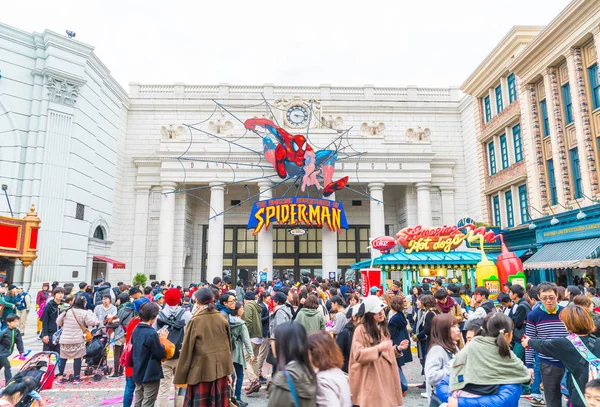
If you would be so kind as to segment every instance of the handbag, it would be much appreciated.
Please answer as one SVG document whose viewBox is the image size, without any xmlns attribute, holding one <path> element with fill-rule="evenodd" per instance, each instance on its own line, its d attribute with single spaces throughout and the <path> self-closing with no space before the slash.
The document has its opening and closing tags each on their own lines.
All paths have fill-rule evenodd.
<svg viewBox="0 0 600 407">
<path fill-rule="evenodd" d="M 132 368 L 133 366 L 132 344 L 131 342 L 126 344 L 122 352 L 119 360 L 120 364 L 121 365 L 127 368 Z"/>
<path fill-rule="evenodd" d="M 59 344 L 61 335 L 62 335 L 63 329 L 61 326 L 52 336 L 51 340 L 52 344 L 56 346 L 57 345 Z"/>
<path fill-rule="evenodd" d="M 464 321 L 464 316 L 462 312 L 462 310 L 459 304 L 455 304 L 453 307 L 453 315 L 457 320 L 460 324 L 461 323 Z"/>
<path fill-rule="evenodd" d="M 286 371 L 284 370 L 283 374 L 284 373 L 286 377 L 289 388 L 293 398 L 295 407 L 300 407 L 300 404 L 297 393 L 290 374 Z"/>
<path fill-rule="evenodd" d="M 76 321 L 81 329 L 86 343 L 91 341 L 92 339 L 92 335 L 89 329 L 85 328 L 78 320 L 76 315 L 73 309 L 71 309 L 72 312 Z"/>
<path fill-rule="evenodd" d="M 434 391 L 431 395 L 429 407 L 440 407 L 443 403 L 440 399 L 436 394 Z"/>
<path fill-rule="evenodd" d="M 229 387 L 229 406 L 234 407 L 241 407 L 238 400 L 235 397 L 233 389 L 231 385 Z"/>
</svg>

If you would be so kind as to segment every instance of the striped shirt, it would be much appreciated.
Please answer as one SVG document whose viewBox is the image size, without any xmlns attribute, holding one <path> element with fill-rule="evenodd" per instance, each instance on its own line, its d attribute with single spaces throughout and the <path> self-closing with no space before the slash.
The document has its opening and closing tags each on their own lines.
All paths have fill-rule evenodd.
<svg viewBox="0 0 600 407">
<path fill-rule="evenodd" d="M 531 339 L 547 340 L 566 337 L 568 333 L 564 324 L 558 317 L 563 308 L 557 305 L 557 312 L 553 314 L 549 314 L 544 307 L 539 307 L 531 311 L 527 316 L 526 335 Z M 538 354 L 541 362 L 563 367 L 562 363 L 558 360 L 540 353 Z M 526 364 L 528 368 L 533 368 L 535 352 L 533 349 L 526 349 Z"/>
</svg>

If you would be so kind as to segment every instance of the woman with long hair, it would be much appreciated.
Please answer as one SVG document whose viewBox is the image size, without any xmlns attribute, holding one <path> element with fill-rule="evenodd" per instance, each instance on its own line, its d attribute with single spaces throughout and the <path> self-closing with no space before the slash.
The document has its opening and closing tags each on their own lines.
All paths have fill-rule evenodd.
<svg viewBox="0 0 600 407">
<path fill-rule="evenodd" d="M 186 327 L 178 364 L 174 379 L 174 384 L 186 384 L 187 388 L 184 403 L 185 407 L 204 407 L 227 406 L 230 394 L 231 376 L 234 371 L 232 360 L 232 347 L 230 327 L 226 318 L 216 310 L 214 294 L 210 288 L 202 288 L 194 294 L 197 305 L 196 313 L 192 317 Z M 212 366 L 208 370 L 206 366 Z"/>
<path fill-rule="evenodd" d="M 342 354 L 331 335 L 323 331 L 318 331 L 311 333 L 308 337 L 308 342 L 310 361 L 316 372 L 317 380 L 317 392 L 316 403 L 317 407 L 328 407 L 332 406 L 347 407 L 352 407 L 348 378 L 341 369 L 344 363 L 344 359 Z"/>
<path fill-rule="evenodd" d="M 417 300 L 417 307 L 419 310 L 417 322 L 414 330 L 412 336 L 413 341 L 417 343 L 418 357 L 423 368 L 421 373 L 424 374 L 425 363 L 429 347 L 431 328 L 434 317 L 440 313 L 433 295 L 422 295 Z M 419 387 L 421 388 L 425 388 L 425 382 Z"/>
<path fill-rule="evenodd" d="M 269 399 L 268 407 L 316 407 L 317 379 L 311 366 L 308 350 L 308 343 L 306 331 L 302 325 L 295 322 L 287 322 L 276 326 L 274 334 L 275 341 L 271 343 L 272 350 L 277 360 L 277 372 L 273 375 L 272 380 L 268 386 Z"/>
<path fill-rule="evenodd" d="M 82 363 L 82 359 L 86 354 L 86 341 L 85 332 L 89 326 L 95 326 L 100 324 L 94 313 L 87 308 L 87 299 L 83 296 L 77 296 L 74 301 L 72 306 L 59 315 L 57 321 L 57 325 L 63 328 L 62 334 L 60 338 L 60 359 L 59 374 L 62 378 L 57 382 L 61 383 L 65 381 L 64 375 L 67 359 L 74 359 L 74 372 L 72 382 L 78 385 L 81 381 L 80 374 Z"/>
<path fill-rule="evenodd" d="M 430 337 L 429 348 L 425 364 L 426 396 L 430 400 L 432 393 L 441 380 L 450 373 L 450 361 L 458 352 L 462 346 L 462 337 L 458 321 L 452 314 L 440 314 L 433 317 L 430 333 Z"/>
<path fill-rule="evenodd" d="M 559 317 L 564 324 L 569 334 L 566 338 L 559 338 L 548 340 L 535 340 L 524 337 L 521 342 L 525 348 L 529 347 L 538 352 L 556 359 L 563 363 L 568 371 L 567 378 L 567 388 L 570 392 L 572 407 L 582 407 L 586 406 L 585 400 L 581 397 L 588 379 L 589 363 L 581 354 L 592 353 L 596 358 L 600 357 L 600 341 L 593 334 L 596 328 L 588 311 L 582 307 L 574 304 L 570 304 L 560 312 Z"/>
<path fill-rule="evenodd" d="M 407 318 L 410 324 L 412 332 L 414 331 L 417 320 L 417 315 L 418 311 L 417 302 L 418 298 L 423 294 L 423 289 L 419 286 L 412 286 L 411 293 L 407 310 Z"/>
<path fill-rule="evenodd" d="M 253 363 L 255 357 L 250 339 L 248 328 L 242 317 L 244 312 L 244 305 L 240 302 L 236 302 L 235 307 L 229 321 L 231 330 L 232 340 L 235 345 L 232 354 L 233 362 L 235 373 L 235 385 L 234 387 L 236 400 L 241 407 L 245 407 L 249 404 L 241 400 L 241 393 L 244 377 L 244 370 L 246 367 L 246 361 L 244 355 L 244 347 L 249 358 L 250 363 Z"/>
<path fill-rule="evenodd" d="M 375 294 L 365 298 L 360 307 L 360 311 L 363 315 L 363 320 L 355 329 L 349 363 L 349 377 L 353 404 L 362 407 L 395 407 L 403 404 L 402 392 L 396 358 L 402 356 L 402 351 L 408 348 L 408 340 L 403 341 L 400 345 L 394 345 L 390 337 L 384 311 L 385 305 Z"/>
<path fill-rule="evenodd" d="M 391 338 L 394 344 L 395 345 L 399 345 L 405 340 L 409 340 L 408 326 L 408 322 L 404 314 L 404 297 L 398 296 L 394 296 L 391 301 L 391 309 L 396 313 L 390 318 L 388 326 Z M 402 370 L 402 366 L 413 361 L 412 353 L 407 351 L 408 352 L 403 352 L 402 356 L 396 359 L 400 376 L 402 389 L 404 395 L 408 389 L 408 382 Z"/>
</svg>

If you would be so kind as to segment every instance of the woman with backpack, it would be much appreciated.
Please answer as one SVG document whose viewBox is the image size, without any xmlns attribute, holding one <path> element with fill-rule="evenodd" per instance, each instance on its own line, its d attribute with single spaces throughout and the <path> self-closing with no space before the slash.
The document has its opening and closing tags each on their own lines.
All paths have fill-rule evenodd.
<svg viewBox="0 0 600 407">
<path fill-rule="evenodd" d="M 231 331 L 233 352 L 232 353 L 233 363 L 236 377 L 234 390 L 236 399 L 241 407 L 245 407 L 249 404 L 241 400 L 241 393 L 244 377 L 244 370 L 246 367 L 246 360 L 244 356 L 244 347 L 252 364 L 255 357 L 250 339 L 249 332 L 245 322 L 242 317 L 244 312 L 244 305 L 240 302 L 236 302 L 235 307 L 229 320 Z"/>
<path fill-rule="evenodd" d="M 66 365 L 68 359 L 74 359 L 74 365 L 73 384 L 77 384 L 81 383 L 80 374 L 82 363 L 82 359 L 86 354 L 86 331 L 88 326 L 98 326 L 100 323 L 94 313 L 87 308 L 87 302 L 84 296 L 77 296 L 74 301 L 73 306 L 61 313 L 58 317 L 56 322 L 58 326 L 63 328 L 60 338 L 60 358 L 59 375 L 61 378 L 58 383 L 65 382 L 64 373 Z"/>
<path fill-rule="evenodd" d="M 559 318 L 564 323 L 569 335 L 565 338 L 559 338 L 548 340 L 536 340 L 524 337 L 521 342 L 525 348 L 529 347 L 535 351 L 556 359 L 564 364 L 567 374 L 567 388 L 571 397 L 572 407 L 585 407 L 586 405 L 583 395 L 586 383 L 590 380 L 595 379 L 600 371 L 600 340 L 593 335 L 595 328 L 594 323 L 588 311 L 578 305 L 570 304 L 560 312 Z"/>
</svg>

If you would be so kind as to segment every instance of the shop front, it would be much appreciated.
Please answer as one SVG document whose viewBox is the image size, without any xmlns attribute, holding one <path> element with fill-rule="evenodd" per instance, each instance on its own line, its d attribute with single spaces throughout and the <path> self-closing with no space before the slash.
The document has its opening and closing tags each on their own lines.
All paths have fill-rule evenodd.
<svg viewBox="0 0 600 407">
<path fill-rule="evenodd" d="M 531 277 L 531 282 L 535 284 L 544 281 L 554 282 L 563 286 L 579 283 L 581 279 L 588 278 L 596 285 L 598 281 L 598 267 L 600 267 L 600 205 L 585 207 L 585 212 L 581 210 L 569 211 L 559 214 L 533 220 L 529 228 L 535 231 L 535 244 L 538 249 L 524 264 L 526 271 Z"/>
</svg>

